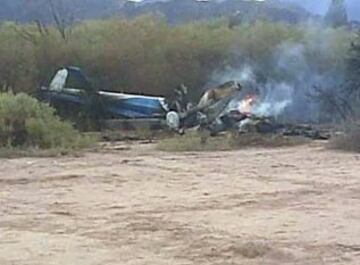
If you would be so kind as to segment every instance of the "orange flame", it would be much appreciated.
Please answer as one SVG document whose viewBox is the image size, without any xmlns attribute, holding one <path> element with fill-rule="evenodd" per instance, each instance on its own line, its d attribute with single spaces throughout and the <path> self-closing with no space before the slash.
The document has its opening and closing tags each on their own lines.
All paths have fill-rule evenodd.
<svg viewBox="0 0 360 265">
<path fill-rule="evenodd" d="M 253 106 L 255 105 L 256 101 L 256 96 L 254 95 L 247 95 L 243 100 L 239 102 L 239 106 L 238 108 L 241 113 L 246 114 L 251 114 Z"/>
</svg>

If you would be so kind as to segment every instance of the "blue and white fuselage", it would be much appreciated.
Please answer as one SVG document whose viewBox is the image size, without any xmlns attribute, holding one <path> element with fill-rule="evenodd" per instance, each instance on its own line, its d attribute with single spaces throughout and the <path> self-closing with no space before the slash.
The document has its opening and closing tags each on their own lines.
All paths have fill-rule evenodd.
<svg viewBox="0 0 360 265">
<path fill-rule="evenodd" d="M 158 97 L 121 93 L 98 90 L 96 92 L 100 99 L 105 112 L 111 116 L 117 118 L 127 118 L 131 119 L 142 118 L 154 118 L 165 117 L 168 110 L 164 97 Z M 56 73 L 49 86 L 41 89 L 42 96 L 48 100 L 54 102 L 69 103 L 81 106 L 86 103 L 88 96 L 87 91 L 89 83 L 79 68 L 71 67 L 68 67 L 61 69 Z M 72 88 L 67 84 L 70 77 L 77 80 L 76 84 L 81 84 L 81 88 Z"/>
</svg>

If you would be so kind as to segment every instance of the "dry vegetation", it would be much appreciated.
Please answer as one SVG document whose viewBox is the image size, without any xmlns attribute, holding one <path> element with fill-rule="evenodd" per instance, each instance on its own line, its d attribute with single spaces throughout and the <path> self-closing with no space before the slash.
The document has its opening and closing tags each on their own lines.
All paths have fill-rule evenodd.
<svg viewBox="0 0 360 265">
<path fill-rule="evenodd" d="M 278 73 L 271 72 L 271 56 L 281 43 L 299 43 L 305 46 L 307 59 L 317 68 L 326 71 L 335 65 L 341 67 L 348 51 L 351 34 L 343 29 L 330 29 L 314 28 L 310 33 L 307 28 L 300 25 L 289 25 L 260 21 L 254 24 L 246 24 L 230 29 L 225 21 L 202 22 L 171 26 L 161 19 L 147 16 L 129 20 L 111 19 L 95 21 L 86 21 L 73 26 L 64 39 L 55 28 L 50 26 L 40 32 L 36 24 L 18 25 L 10 22 L 0 24 L 0 87 L 7 91 L 34 93 L 39 84 L 46 84 L 57 69 L 64 65 L 74 65 L 82 67 L 93 80 L 97 87 L 118 91 L 163 95 L 169 95 L 178 84 L 183 83 L 190 88 L 192 95 L 197 95 L 204 84 L 208 82 L 214 71 L 226 66 L 238 65 L 239 62 L 250 62 L 270 72 L 263 73 L 276 77 Z M 329 49 L 323 50 L 319 34 L 329 41 Z"/>
<path fill-rule="evenodd" d="M 215 137 L 209 137 L 204 134 L 196 132 L 192 132 L 185 135 L 172 137 L 167 139 L 160 140 L 157 146 L 158 150 L 172 152 L 181 152 L 204 151 L 222 151 L 235 150 L 254 147 L 273 148 L 301 145 L 306 143 L 309 141 L 301 137 L 288 137 L 280 135 L 268 134 L 261 134 L 253 133 L 243 134 L 231 133 Z"/>
<path fill-rule="evenodd" d="M 334 137 L 329 144 L 329 147 L 332 149 L 354 152 L 360 152 L 360 124 L 358 123 L 352 123 L 344 130 L 346 131 L 342 134 Z"/>
</svg>

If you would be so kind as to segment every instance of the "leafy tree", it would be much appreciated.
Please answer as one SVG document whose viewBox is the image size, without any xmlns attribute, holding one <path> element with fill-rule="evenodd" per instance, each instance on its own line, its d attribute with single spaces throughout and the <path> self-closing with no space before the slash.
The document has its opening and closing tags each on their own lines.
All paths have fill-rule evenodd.
<svg viewBox="0 0 360 265">
<path fill-rule="evenodd" d="M 329 8 L 327 13 L 325 17 L 325 20 L 328 25 L 333 27 L 337 27 L 344 26 L 348 24 L 348 18 L 346 9 L 345 4 L 345 0 L 332 0 Z"/>
</svg>

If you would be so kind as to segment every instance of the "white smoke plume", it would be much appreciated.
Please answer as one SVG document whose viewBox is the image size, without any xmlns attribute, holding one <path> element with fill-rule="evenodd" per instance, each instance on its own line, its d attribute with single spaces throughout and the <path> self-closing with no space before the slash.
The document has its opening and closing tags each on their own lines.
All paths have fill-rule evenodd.
<svg viewBox="0 0 360 265">
<path fill-rule="evenodd" d="M 280 83 L 270 82 L 263 85 L 259 85 L 256 80 L 256 76 L 252 69 L 249 65 L 245 65 L 238 69 L 228 69 L 224 72 L 219 72 L 213 75 L 213 79 L 218 81 L 219 83 L 223 83 L 229 80 L 236 80 L 241 83 L 244 88 L 243 93 L 230 104 L 230 109 L 236 108 L 245 95 L 252 95 L 255 91 L 259 94 L 252 108 L 252 113 L 259 116 L 266 116 L 279 117 L 284 112 L 287 107 L 291 105 L 294 91 L 292 86 L 284 82 Z"/>
<path fill-rule="evenodd" d="M 293 99 L 293 88 L 285 83 L 281 83 L 277 84 L 273 84 L 267 91 L 259 100 L 252 109 L 253 114 L 260 116 L 271 116 L 276 118 L 280 116 L 285 111 L 287 107 L 291 106 Z"/>
<path fill-rule="evenodd" d="M 327 89 L 331 89 L 339 87 L 343 83 L 344 69 L 336 65 L 325 65 L 329 57 L 333 56 L 334 52 L 331 47 L 334 41 L 325 33 L 321 36 L 319 29 L 314 35 L 313 28 L 309 28 L 309 33 L 312 37 L 306 38 L 301 42 L 293 42 L 285 41 L 273 49 L 269 62 L 244 63 L 237 67 L 229 66 L 224 69 L 215 72 L 212 77 L 210 83 L 215 83 L 220 84 L 230 80 L 236 80 L 242 84 L 245 88 L 240 98 L 234 99 L 234 103 L 230 107 L 236 106 L 237 102 L 247 94 L 257 94 L 258 99 L 252 109 L 253 114 L 261 116 L 271 116 L 285 121 L 302 122 L 320 122 L 321 117 L 320 104 L 312 96 L 316 86 Z"/>
</svg>

